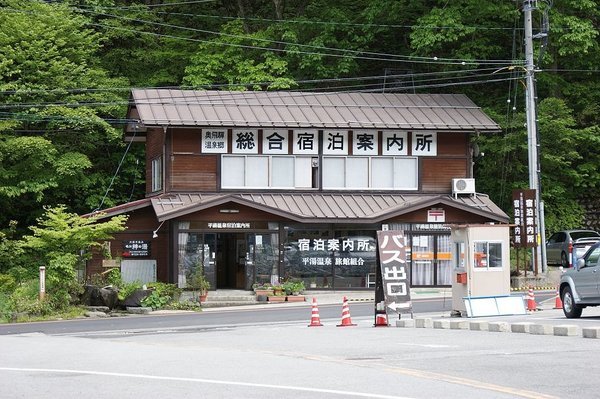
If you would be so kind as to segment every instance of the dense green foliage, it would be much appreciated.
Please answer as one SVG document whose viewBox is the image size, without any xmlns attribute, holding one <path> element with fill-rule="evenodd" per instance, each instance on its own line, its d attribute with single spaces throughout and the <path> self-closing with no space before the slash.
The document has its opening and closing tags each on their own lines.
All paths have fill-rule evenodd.
<svg viewBox="0 0 600 399">
<path fill-rule="evenodd" d="M 474 165 L 478 191 L 487 193 L 510 214 L 511 189 L 528 187 L 527 150 L 523 80 L 523 16 L 520 1 L 301 0 L 214 1 L 170 0 L 5 0 L 0 3 L 0 207 L 0 265 L 12 238 L 18 238 L 43 212 L 43 205 L 65 204 L 68 211 L 81 214 L 141 197 L 143 190 L 143 148 L 135 145 L 128 149 L 121 136 L 130 87 L 170 86 L 246 90 L 376 90 L 416 92 L 461 92 L 469 96 L 503 126 L 502 134 L 476 137 L 482 154 Z M 534 12 L 534 31 L 540 32 L 543 12 L 548 12 L 550 28 L 544 49 L 538 39 L 535 44 L 543 198 L 546 205 L 547 231 L 582 225 L 584 215 L 580 200 L 598 195 L 600 180 L 595 144 L 598 140 L 600 113 L 599 33 L 600 1 L 564 0 L 549 8 L 546 2 L 538 2 L 540 9 Z"/>
<path fill-rule="evenodd" d="M 31 233 L 19 239 L 5 239 L 0 248 L 0 318 L 9 319 L 9 314 L 22 312 L 40 316 L 67 309 L 72 303 L 76 302 L 82 288 L 77 273 L 94 247 L 101 247 L 101 242 L 112 238 L 113 234 L 125 229 L 126 216 L 117 216 L 105 221 L 98 220 L 101 215 L 85 218 L 66 211 L 64 205 L 53 208 L 46 208 L 43 216 L 38 219 L 36 225 L 30 227 Z M 46 269 L 46 297 L 41 301 L 39 297 L 39 269 L 42 265 Z"/>
</svg>

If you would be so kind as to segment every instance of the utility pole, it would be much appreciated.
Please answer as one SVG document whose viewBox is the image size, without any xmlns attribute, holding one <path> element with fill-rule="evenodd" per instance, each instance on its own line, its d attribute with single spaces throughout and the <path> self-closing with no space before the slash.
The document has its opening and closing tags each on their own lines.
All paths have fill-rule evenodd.
<svg viewBox="0 0 600 399">
<path fill-rule="evenodd" d="M 535 274 L 539 271 L 546 272 L 545 251 L 544 205 L 541 200 L 540 187 L 540 176 L 541 172 L 539 162 L 539 138 L 537 126 L 535 79 L 534 75 L 535 71 L 533 53 L 532 10 L 537 9 L 537 0 L 523 0 L 525 44 L 526 68 L 526 104 L 527 126 L 529 170 L 529 189 L 536 189 L 536 204 L 537 234 L 538 244 L 533 250 L 533 258 L 535 261 Z"/>
</svg>

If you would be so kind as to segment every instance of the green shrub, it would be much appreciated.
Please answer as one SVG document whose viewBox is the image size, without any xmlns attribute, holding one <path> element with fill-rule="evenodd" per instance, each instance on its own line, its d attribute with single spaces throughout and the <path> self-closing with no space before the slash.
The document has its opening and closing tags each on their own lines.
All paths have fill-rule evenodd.
<svg viewBox="0 0 600 399">
<path fill-rule="evenodd" d="M 15 278 L 13 276 L 6 274 L 0 274 L 0 293 L 10 293 L 14 291 L 16 289 L 17 285 Z"/>
<path fill-rule="evenodd" d="M 120 286 L 118 286 L 118 300 L 123 301 L 128 297 L 134 292 L 142 288 L 142 284 L 141 283 L 136 281 L 137 282 L 125 283 L 127 282 L 122 282 Z"/>
<path fill-rule="evenodd" d="M 159 282 L 153 282 L 148 284 L 148 288 L 152 289 L 151 294 L 142 300 L 142 305 L 147 307 L 151 307 L 156 310 L 164 307 L 168 304 L 172 302 L 174 298 L 178 298 L 181 293 L 181 289 L 177 288 L 175 284 L 171 284 Z"/>
</svg>

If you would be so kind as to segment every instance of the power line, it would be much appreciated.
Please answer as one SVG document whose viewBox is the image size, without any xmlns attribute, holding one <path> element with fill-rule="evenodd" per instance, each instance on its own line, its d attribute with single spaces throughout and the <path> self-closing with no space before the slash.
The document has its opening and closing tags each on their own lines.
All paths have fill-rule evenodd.
<svg viewBox="0 0 600 399">
<path fill-rule="evenodd" d="M 430 29 L 453 30 L 459 29 L 482 30 L 511 30 L 514 28 L 508 27 L 471 26 L 462 26 L 458 27 L 454 26 L 420 25 L 379 24 L 371 23 L 355 23 L 349 22 L 329 21 L 293 19 L 275 19 L 251 17 L 237 17 L 216 15 L 187 13 L 167 11 L 152 11 L 156 14 L 161 14 L 181 16 L 231 20 L 240 20 L 265 23 L 264 22 L 285 24 L 292 23 L 292 24 L 345 26 L 358 27 L 377 27 L 390 28 L 413 29 Z M 81 5 L 77 8 L 88 8 L 112 10 L 139 10 L 140 5 L 132 6 L 116 6 L 112 7 L 100 6 L 89 6 Z M 178 5 L 184 5 L 188 4 L 210 2 L 215 0 L 209 1 L 201 1 L 182 3 L 173 3 L 158 5 L 145 5 L 151 7 Z"/>
<path fill-rule="evenodd" d="M 331 47 L 310 45 L 253 37 L 199 29 L 169 24 L 150 21 L 85 10 L 81 8 L 73 8 L 82 12 L 135 22 L 143 23 L 158 26 L 203 33 L 224 37 L 256 41 L 280 45 L 285 45 L 320 50 L 350 53 L 355 55 L 355 58 L 378 60 L 387 60 L 384 58 L 367 58 L 358 55 L 363 54 L 375 57 L 390 57 L 387 61 L 392 61 L 396 59 L 422 63 L 424 62 L 429 63 L 447 63 L 454 64 L 459 63 L 463 64 L 468 63 L 513 63 L 513 61 L 503 60 L 473 60 L 433 57 L 411 56 L 405 56 L 386 53 L 378 53 L 365 51 L 345 49 L 340 49 Z M 209 40 L 186 38 L 170 35 L 156 34 L 155 35 L 209 43 L 213 44 L 264 50 L 273 51 L 299 53 L 311 55 L 321 55 L 347 58 L 348 54 L 336 54 L 316 52 L 300 52 L 296 50 L 281 49 L 266 47 L 235 44 L 231 43 L 217 42 Z M 110 28 L 126 30 L 125 28 L 121 28 L 109 26 Z M 99 26 L 106 26 L 102 24 L 95 24 L 91 23 L 90 25 Z M 136 32 L 154 34 L 149 32 L 135 31 Z"/>
</svg>

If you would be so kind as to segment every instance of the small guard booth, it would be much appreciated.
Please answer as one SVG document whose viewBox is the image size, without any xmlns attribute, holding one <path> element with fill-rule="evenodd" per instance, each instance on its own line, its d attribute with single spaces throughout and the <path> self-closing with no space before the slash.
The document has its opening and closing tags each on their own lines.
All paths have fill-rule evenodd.
<svg viewBox="0 0 600 399">
<path fill-rule="evenodd" d="M 509 224 L 478 224 L 476 225 L 451 225 L 451 240 L 454 246 L 453 251 L 453 262 L 455 266 L 455 275 L 452 284 L 453 307 L 452 316 L 486 316 L 521 313 L 523 302 L 521 298 L 510 297 L 510 275 Z M 520 305 L 513 300 L 520 300 Z"/>
</svg>

